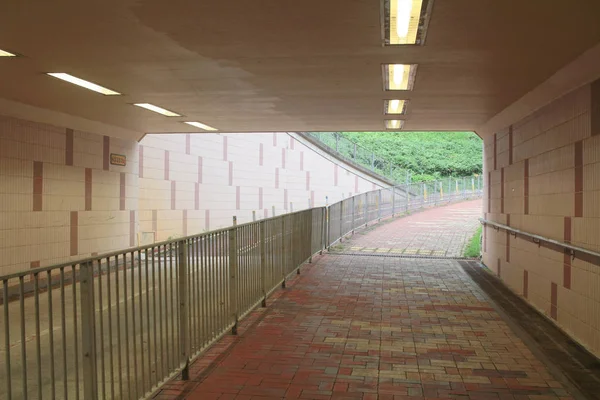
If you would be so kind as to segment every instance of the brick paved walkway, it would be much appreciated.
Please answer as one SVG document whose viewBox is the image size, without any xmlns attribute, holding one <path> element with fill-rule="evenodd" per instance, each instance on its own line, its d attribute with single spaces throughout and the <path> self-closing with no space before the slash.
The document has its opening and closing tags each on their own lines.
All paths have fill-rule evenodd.
<svg viewBox="0 0 600 400">
<path fill-rule="evenodd" d="M 254 311 L 244 322 L 237 337 L 227 336 L 205 357 L 193 365 L 191 382 L 174 382 L 166 386 L 157 399 L 322 399 L 399 399 L 532 400 L 573 399 L 507 325 L 472 280 L 466 275 L 455 261 L 327 254 L 316 259 L 314 264 L 304 267 L 300 276 L 290 282 L 287 289 L 277 292 L 267 308 Z M 381 233 L 374 229 L 364 240 Z"/>
<path fill-rule="evenodd" d="M 360 252 L 455 257 L 462 257 L 465 246 L 473 235 L 479 225 L 478 218 L 481 218 L 482 199 L 448 205 L 450 206 L 429 209 L 412 214 L 381 225 L 375 225 L 375 229 L 364 235 L 359 231 L 352 239 L 350 245 L 346 244 L 339 250 Z"/>
</svg>

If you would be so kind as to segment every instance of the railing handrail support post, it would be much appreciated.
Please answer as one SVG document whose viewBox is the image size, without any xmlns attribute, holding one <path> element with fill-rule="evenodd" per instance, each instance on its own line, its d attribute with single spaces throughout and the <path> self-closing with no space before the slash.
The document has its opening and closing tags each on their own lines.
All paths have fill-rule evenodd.
<svg viewBox="0 0 600 400">
<path fill-rule="evenodd" d="M 189 311 L 188 280 L 189 276 L 188 271 L 188 245 L 187 240 L 178 241 L 178 265 L 177 263 L 178 274 L 180 311 L 179 316 L 180 349 L 180 353 L 182 369 L 182 380 L 189 380 L 189 317 L 188 319 Z"/>
<path fill-rule="evenodd" d="M 239 317 L 238 306 L 238 281 L 237 236 L 237 227 L 235 226 L 228 230 L 229 238 L 229 269 L 230 277 L 229 281 L 231 314 L 233 321 L 233 326 L 231 332 L 233 335 L 237 335 L 238 331 L 238 321 Z"/>
<path fill-rule="evenodd" d="M 261 291 L 263 295 L 261 306 L 266 307 L 267 294 L 266 269 L 266 243 L 265 220 L 259 222 L 260 240 L 260 262 L 261 284 Z"/>
<path fill-rule="evenodd" d="M 95 318 L 94 295 L 93 270 L 93 262 L 80 263 L 80 288 L 81 310 L 82 346 L 83 362 L 83 372 L 84 400 L 97 400 L 98 390 L 95 339 Z"/>
</svg>

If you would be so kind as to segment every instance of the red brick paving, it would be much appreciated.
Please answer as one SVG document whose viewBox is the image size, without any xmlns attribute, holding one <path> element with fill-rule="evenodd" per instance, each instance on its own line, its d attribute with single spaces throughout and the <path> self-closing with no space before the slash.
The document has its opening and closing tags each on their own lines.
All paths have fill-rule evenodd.
<svg viewBox="0 0 600 400">
<path fill-rule="evenodd" d="M 478 288 L 454 261 L 342 255 L 329 254 L 318 258 L 282 291 L 276 292 L 267 309 L 255 310 L 243 323 L 237 337 L 227 336 L 204 357 L 193 365 L 190 382 L 173 381 L 165 386 L 155 399 L 364 399 L 393 400 L 397 399 L 534 400 L 572 399 L 570 395 L 506 324 Z M 370 235 L 380 235 L 376 229 L 363 238 L 370 240 Z"/>
</svg>

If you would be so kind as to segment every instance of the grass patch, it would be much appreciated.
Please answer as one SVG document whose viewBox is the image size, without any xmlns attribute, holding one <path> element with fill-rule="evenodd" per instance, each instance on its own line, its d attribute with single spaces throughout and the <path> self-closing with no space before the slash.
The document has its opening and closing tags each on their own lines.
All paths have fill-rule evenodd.
<svg viewBox="0 0 600 400">
<path fill-rule="evenodd" d="M 481 244 L 482 226 L 479 226 L 475 233 L 470 240 L 467 245 L 464 251 L 464 257 L 471 258 L 476 258 L 480 256 Z"/>
</svg>

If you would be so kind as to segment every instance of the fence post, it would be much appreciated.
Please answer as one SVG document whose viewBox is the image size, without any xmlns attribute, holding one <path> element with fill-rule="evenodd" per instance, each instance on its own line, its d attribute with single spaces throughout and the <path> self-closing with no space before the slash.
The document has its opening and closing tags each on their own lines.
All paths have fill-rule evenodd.
<svg viewBox="0 0 600 400">
<path fill-rule="evenodd" d="M 395 207 L 396 191 L 396 187 L 394 186 L 392 186 L 392 217 L 396 216 L 395 215 Z"/>
<path fill-rule="evenodd" d="M 256 211 L 253 210 L 252 213 L 252 221 L 255 222 L 256 220 Z"/>
<path fill-rule="evenodd" d="M 95 328 L 94 286 L 93 279 L 93 262 L 80 263 L 80 284 L 82 336 L 83 372 L 84 400 L 96 400 L 98 392 L 96 367 Z"/>
<path fill-rule="evenodd" d="M 355 228 L 355 200 L 356 196 L 353 196 L 352 199 L 352 234 L 354 234 Z"/>
<path fill-rule="evenodd" d="M 272 217 L 273 217 L 277 216 L 275 214 L 275 207 L 273 204 L 272 209 Z"/>
<path fill-rule="evenodd" d="M 381 216 L 382 198 L 382 191 L 380 188 L 378 191 L 378 222 L 382 221 L 381 220 Z"/>
<path fill-rule="evenodd" d="M 266 308 L 267 290 L 267 285 L 266 278 L 267 280 L 266 267 L 266 245 L 265 241 L 266 239 L 265 224 L 265 220 L 259 222 L 260 238 L 260 262 L 261 278 L 261 282 L 263 298 L 261 306 Z"/>
<path fill-rule="evenodd" d="M 327 247 L 327 207 L 323 207 L 322 210 L 321 231 L 322 238 L 321 239 L 321 249 L 319 253 L 321 255 L 323 254 L 323 250 Z"/>
<path fill-rule="evenodd" d="M 286 216 L 282 215 L 281 217 L 282 237 L 281 251 L 282 257 L 281 256 L 282 261 L 281 263 L 282 285 L 281 283 L 282 288 L 286 288 L 286 280 L 285 282 L 286 275 L 285 270 L 287 258 L 286 249 L 286 245 L 285 224 L 285 220 Z"/>
<path fill-rule="evenodd" d="M 231 314 L 234 324 L 231 332 L 233 335 L 237 335 L 238 321 L 239 316 L 238 311 L 238 280 L 237 235 L 237 229 L 235 226 L 228 230 L 229 238 L 229 259 L 230 279 L 229 283 L 230 295 L 230 300 Z M 236 221 L 236 217 L 234 217 L 234 226 Z"/>
<path fill-rule="evenodd" d="M 339 221 L 340 229 L 340 242 L 341 244 L 344 235 L 343 228 L 344 212 L 343 214 L 344 204 L 344 200 L 340 201 L 340 223 Z"/>
<path fill-rule="evenodd" d="M 178 260 L 179 262 L 177 266 L 178 270 L 179 295 L 180 307 L 180 317 L 179 324 L 181 361 L 182 367 L 182 380 L 189 380 L 189 321 L 188 317 L 189 311 L 188 280 L 188 244 L 186 240 L 178 242 L 179 255 Z"/>
<path fill-rule="evenodd" d="M 369 222 L 368 209 L 369 194 L 367 191 L 364 195 L 365 199 L 364 211 L 365 219 L 365 227 L 367 227 Z"/>
<path fill-rule="evenodd" d="M 410 184 L 407 184 L 405 187 L 405 191 L 406 203 L 405 201 L 406 207 L 406 213 L 408 213 L 410 204 Z"/>
</svg>

